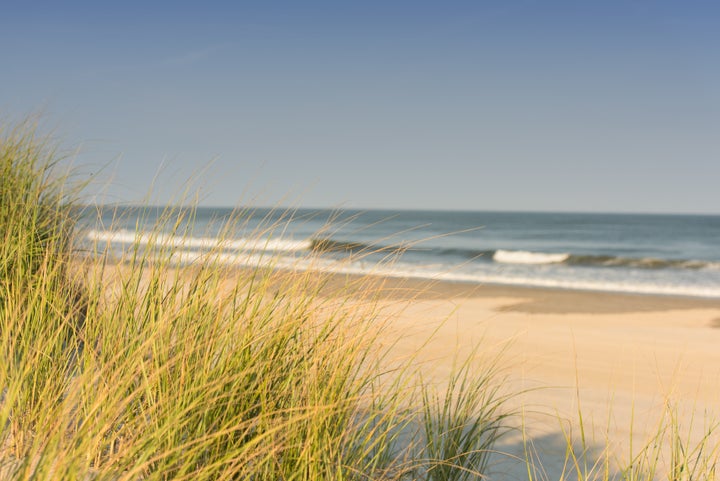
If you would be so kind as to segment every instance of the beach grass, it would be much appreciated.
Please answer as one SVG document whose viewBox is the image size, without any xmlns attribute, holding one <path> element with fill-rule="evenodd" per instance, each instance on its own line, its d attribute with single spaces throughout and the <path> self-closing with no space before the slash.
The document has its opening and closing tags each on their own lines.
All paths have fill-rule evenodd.
<svg viewBox="0 0 720 481">
<path fill-rule="evenodd" d="M 148 242 L 138 242 L 119 257 L 98 243 L 82 256 L 74 248 L 82 185 L 73 184 L 71 174 L 61 172 L 56 151 L 27 124 L 3 132 L 0 142 L 0 229 L 3 239 L 0 255 L 0 390 L 0 479 L 266 479 L 271 480 L 366 479 L 465 479 L 469 473 L 479 477 L 485 468 L 481 454 L 505 428 L 503 411 L 482 411 L 487 400 L 495 405 L 492 369 L 484 370 L 481 384 L 470 379 L 468 367 L 460 370 L 464 377 L 456 397 L 456 378 L 448 388 L 448 398 L 428 396 L 430 385 L 422 386 L 410 360 L 381 371 L 379 361 L 389 352 L 377 348 L 384 324 L 374 288 L 357 285 L 321 295 L 329 277 L 314 270 L 295 272 L 274 269 L 272 256 L 252 268 L 229 271 L 212 251 L 190 262 L 176 262 L 177 246 L 165 244 L 161 231 L 182 236 L 194 209 L 170 207 L 159 217 Z M 438 449 L 435 442 L 445 429 L 469 434 L 451 448 Z M 483 370 L 477 355 L 464 364 Z M 228 234 L 245 213 L 240 213 L 225 229 Z M 422 390 L 424 403 L 415 404 Z"/>
<path fill-rule="evenodd" d="M 502 358 L 484 353 L 482 342 L 466 358 L 459 358 L 445 383 L 429 382 L 413 358 L 387 363 L 393 348 L 383 341 L 390 318 L 379 302 L 382 283 L 356 278 L 340 288 L 328 289 L 330 276 L 313 269 L 298 271 L 275 269 L 273 256 L 257 251 L 260 261 L 253 267 L 232 270 L 221 262 L 221 248 L 180 263 L 178 246 L 164 242 L 163 231 L 189 237 L 193 208 L 167 207 L 144 242 L 137 242 L 119 256 L 100 242 L 84 253 L 77 252 L 77 227 L 83 184 L 61 168 L 62 156 L 27 123 L 0 131 L 0 357 L 0 479 L 136 480 L 203 479 L 302 480 L 471 480 L 489 476 L 499 440 L 518 423 L 507 402 L 512 395 L 503 389 Z M 714 479 L 718 456 L 714 424 L 697 443 L 681 433 L 681 421 L 670 409 L 653 437 L 623 461 L 609 447 L 599 456 L 587 446 L 585 435 L 566 432 L 566 468 L 562 479 L 599 480 Z M 542 479 L 542 462 L 527 442 L 525 459 L 529 479 Z M 220 229 L 229 239 L 250 213 L 240 211 Z M 282 226 L 266 225 L 257 234 L 258 240 Z"/>
</svg>

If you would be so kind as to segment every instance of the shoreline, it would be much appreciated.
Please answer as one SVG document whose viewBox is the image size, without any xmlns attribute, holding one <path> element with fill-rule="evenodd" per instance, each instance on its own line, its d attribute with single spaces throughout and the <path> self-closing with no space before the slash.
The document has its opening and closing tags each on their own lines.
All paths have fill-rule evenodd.
<svg viewBox="0 0 720 481">
<path fill-rule="evenodd" d="M 595 314 L 663 311 L 697 309 L 720 309 L 720 298 L 712 298 L 688 296 L 587 290 L 499 284 L 479 284 L 461 281 L 435 280 L 377 275 L 330 273 L 322 273 L 330 277 L 330 288 L 343 288 L 365 279 L 374 285 L 381 286 L 379 294 L 381 298 L 402 300 L 469 299 L 517 298 L 518 302 L 506 306 L 502 310 L 537 314 L 569 314 L 574 313 Z"/>
</svg>

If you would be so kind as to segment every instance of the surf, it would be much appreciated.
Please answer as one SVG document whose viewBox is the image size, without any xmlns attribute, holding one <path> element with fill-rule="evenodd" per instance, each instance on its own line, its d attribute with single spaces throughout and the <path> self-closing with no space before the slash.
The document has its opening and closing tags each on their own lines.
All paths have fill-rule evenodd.
<svg viewBox="0 0 720 481">
<path fill-rule="evenodd" d="M 215 237 L 204 237 L 176 236 L 171 234 L 157 233 L 147 233 L 127 230 L 106 231 L 92 230 L 87 232 L 86 237 L 89 241 L 125 244 L 147 245 L 151 244 L 169 247 L 212 249 L 220 249 L 240 251 L 251 251 L 294 252 L 309 251 L 312 246 L 312 240 L 293 240 L 278 238 L 251 238 L 223 239 Z"/>
<path fill-rule="evenodd" d="M 493 255 L 493 259 L 495 262 L 508 264 L 557 264 L 565 262 L 569 258 L 570 254 L 562 253 L 557 254 L 525 251 L 516 251 L 502 250 L 503 249 L 495 251 Z"/>
</svg>

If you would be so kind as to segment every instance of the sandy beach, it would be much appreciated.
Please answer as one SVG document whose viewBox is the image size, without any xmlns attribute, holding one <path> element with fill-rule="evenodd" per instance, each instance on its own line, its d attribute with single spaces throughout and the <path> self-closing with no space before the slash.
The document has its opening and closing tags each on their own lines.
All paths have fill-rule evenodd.
<svg viewBox="0 0 720 481">
<path fill-rule="evenodd" d="M 544 473 L 532 479 L 567 479 L 567 437 L 579 444 L 583 422 L 589 462 L 602 461 L 606 449 L 617 463 L 624 463 L 659 431 L 664 416 L 676 414 L 682 438 L 690 444 L 699 440 L 708 424 L 720 419 L 720 299 L 711 299 L 533 288 L 331 274 L 324 295 L 341 294 L 380 305 L 379 321 L 387 323 L 378 348 L 391 354 L 385 359 L 388 370 L 411 359 L 424 376 L 442 388 L 452 372 L 454 361 L 464 359 L 477 348 L 480 369 L 484 362 L 500 361 L 504 392 L 512 395 L 505 408 L 517 414 L 511 419 L 514 430 L 497 446 L 492 479 L 528 479 L 526 462 L 529 451 Z M 229 269 L 229 278 L 246 271 Z"/>
<path fill-rule="evenodd" d="M 462 356 L 479 344 L 482 357 L 501 356 L 507 390 L 518 393 L 507 406 L 521 413 L 514 422 L 525 431 L 525 443 L 520 431 L 507 437 L 499 450 L 506 454 L 497 457 L 496 472 L 503 473 L 502 479 L 528 479 L 525 465 L 510 456 L 522 456 L 528 445 L 540 461 L 548 479 L 560 479 L 567 445 L 566 435 L 572 432 L 573 439 L 580 440 L 578 412 L 582 414 L 588 449 L 595 450 L 594 458 L 607 446 L 621 462 L 631 455 L 631 437 L 635 450 L 659 429 L 660 421 L 668 406 L 674 406 L 684 438 L 699 436 L 704 426 L 719 415 L 720 397 L 720 300 L 653 296 L 443 283 L 385 279 L 382 304 L 392 313 L 388 339 L 397 360 L 417 355 L 418 366 L 440 384 L 448 377 L 456 352 Z"/>
</svg>

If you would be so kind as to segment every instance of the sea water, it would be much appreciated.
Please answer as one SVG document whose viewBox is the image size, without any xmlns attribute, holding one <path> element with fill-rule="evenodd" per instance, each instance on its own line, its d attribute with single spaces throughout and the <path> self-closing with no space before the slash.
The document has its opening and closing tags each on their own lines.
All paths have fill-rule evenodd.
<svg viewBox="0 0 720 481">
<path fill-rule="evenodd" d="M 174 262 L 192 263 L 211 256 L 214 261 L 227 265 L 250 266 L 264 264 L 293 269 L 319 269 L 338 272 L 495 284 L 720 298 L 720 216 L 495 212 L 281 209 L 250 209 L 202 208 L 177 210 L 162 223 L 164 208 L 104 207 L 86 208 L 81 230 L 83 249 L 108 249 L 117 255 L 155 243 L 168 247 L 162 252 Z"/>
</svg>

